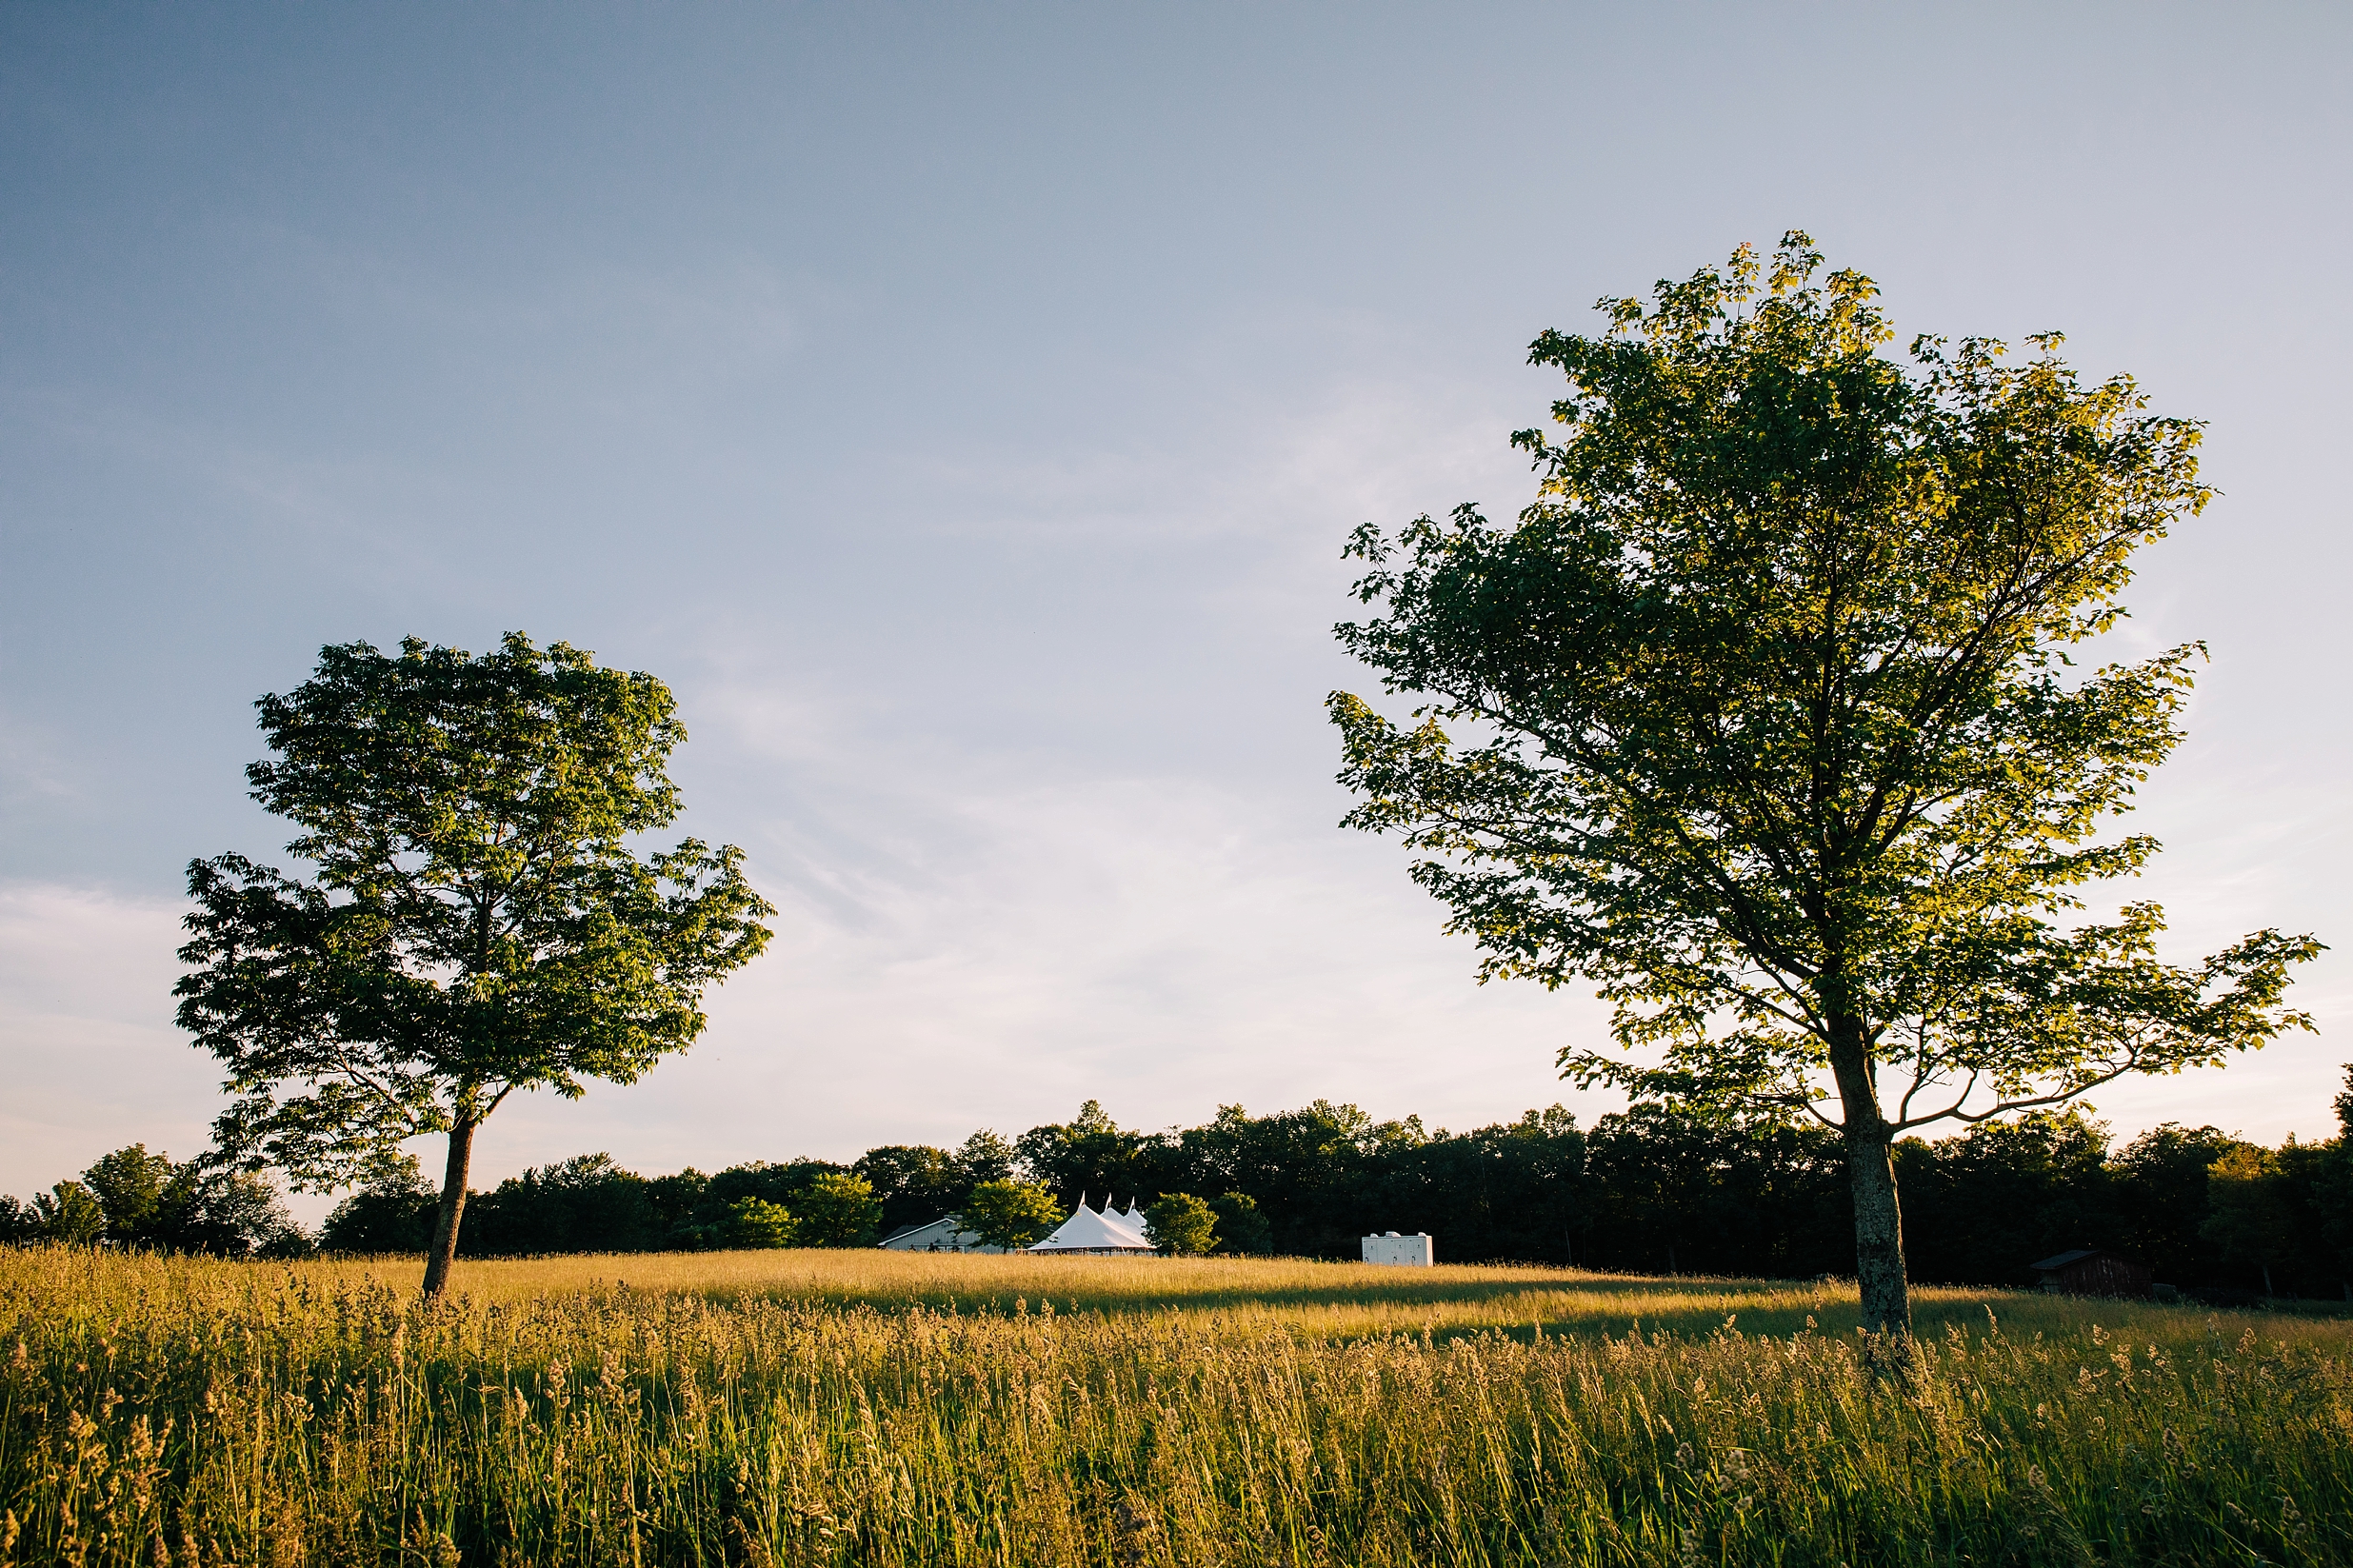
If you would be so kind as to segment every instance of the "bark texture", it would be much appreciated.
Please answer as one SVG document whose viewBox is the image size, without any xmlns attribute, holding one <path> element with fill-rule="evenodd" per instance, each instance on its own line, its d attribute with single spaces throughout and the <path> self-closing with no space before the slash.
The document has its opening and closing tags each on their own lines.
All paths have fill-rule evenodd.
<svg viewBox="0 0 2353 1568">
<path fill-rule="evenodd" d="M 1856 1239 L 1857 1265 L 1864 1325 L 1875 1334 L 1909 1335 L 1910 1326 L 1907 1276 L 1904 1255 L 1899 1199 L 1892 1164 L 1891 1141 L 1883 1127 L 1873 1136 L 1860 1136 L 1851 1127 L 1846 1136 L 1846 1154 L 1851 1184 Z"/>
<path fill-rule="evenodd" d="M 439 1297 L 446 1287 L 452 1264 L 468 1190 L 471 1146 L 478 1122 L 468 1117 L 455 1122 L 450 1130 L 444 1182 L 432 1242 L 428 1257 L 423 1294 L 429 1300 Z"/>
<path fill-rule="evenodd" d="M 1863 1325 L 1873 1334 L 1908 1338 L 1910 1323 L 1907 1276 L 1904 1261 L 1899 1200 L 1892 1161 L 1892 1134 L 1878 1102 L 1872 1064 L 1858 1023 L 1835 1031 L 1841 1036 L 1831 1051 L 1833 1072 L 1843 1102 L 1844 1136 L 1851 1190 Z"/>
</svg>

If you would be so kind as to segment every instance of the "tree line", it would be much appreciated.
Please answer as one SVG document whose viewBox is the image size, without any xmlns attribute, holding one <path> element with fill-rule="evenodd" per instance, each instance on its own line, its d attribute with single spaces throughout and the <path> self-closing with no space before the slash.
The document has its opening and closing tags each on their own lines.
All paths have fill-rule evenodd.
<svg viewBox="0 0 2353 1568">
<path fill-rule="evenodd" d="M 1202 1125 L 1151 1133 L 1121 1126 L 1091 1100 L 1070 1121 L 1034 1127 L 1010 1141 L 984 1129 L 956 1148 L 886 1144 L 847 1164 L 808 1159 L 645 1177 L 598 1153 L 534 1168 L 469 1198 L 462 1254 L 477 1257 L 783 1246 L 866 1246 L 899 1229 L 965 1211 L 987 1183 L 1031 1182 L 1066 1214 L 1082 1199 L 1144 1202 L 1197 1193 L 1215 1218 L 1207 1244 L 1227 1252 L 1352 1259 L 1367 1231 L 1429 1231 L 1444 1261 L 1532 1261 L 1624 1271 L 1797 1278 L 1841 1273 L 1851 1263 L 1851 1200 L 1839 1135 L 1785 1118 L 1705 1119 L 1664 1103 L 1641 1103 L 1583 1127 L 1560 1105 L 1459 1134 L 1326 1102 L 1261 1117 L 1230 1105 Z M 1914 1270 L 1922 1280 L 1996 1286 L 2031 1285 L 2035 1260 L 2079 1245 L 2113 1249 L 2149 1264 L 2159 1280 L 2215 1298 L 2353 1296 L 2353 1071 L 2348 1067 L 2337 1138 L 2267 1149 L 2208 1126 L 2160 1125 L 2120 1144 L 2083 1110 L 2035 1112 L 1935 1142 L 1907 1139 L 1895 1147 Z M 420 1253 L 431 1240 L 440 1195 L 412 1164 L 347 1197 L 311 1239 L 290 1225 L 267 1184 L 249 1176 L 177 1164 L 134 1145 L 28 1203 L 0 1200 L 9 1236 L 224 1253 Z"/>
<path fill-rule="evenodd" d="M 226 1168 L 210 1158 L 177 1162 L 136 1142 L 103 1156 L 78 1177 L 62 1180 L 29 1201 L 0 1195 L 0 1241 L 17 1245 L 40 1242 L 115 1246 L 222 1256 L 298 1256 L 312 1250 L 314 1242 L 288 1215 L 276 1190 L 266 1175 Z"/>
</svg>

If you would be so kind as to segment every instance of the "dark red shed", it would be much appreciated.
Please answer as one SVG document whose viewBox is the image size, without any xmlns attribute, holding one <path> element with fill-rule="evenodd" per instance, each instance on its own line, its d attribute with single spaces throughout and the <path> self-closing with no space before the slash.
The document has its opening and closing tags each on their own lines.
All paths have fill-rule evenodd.
<svg viewBox="0 0 2353 1568">
<path fill-rule="evenodd" d="M 2039 1273 L 2041 1287 L 2045 1293 L 2092 1296 L 2145 1298 L 2151 1294 L 2153 1273 L 2146 1265 L 2101 1249 L 2079 1249 L 2055 1255 L 2031 1265 Z"/>
</svg>

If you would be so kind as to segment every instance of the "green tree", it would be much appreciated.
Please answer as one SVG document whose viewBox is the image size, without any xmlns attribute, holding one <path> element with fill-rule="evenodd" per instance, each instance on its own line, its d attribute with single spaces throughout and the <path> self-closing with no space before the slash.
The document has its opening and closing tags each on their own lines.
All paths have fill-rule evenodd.
<svg viewBox="0 0 2353 1568">
<path fill-rule="evenodd" d="M 178 1162 L 135 1143 L 101 1157 L 82 1175 L 81 1183 L 95 1200 L 105 1217 L 105 1240 L 121 1246 L 238 1257 L 259 1254 L 281 1258 L 309 1252 L 309 1239 L 292 1222 L 267 1179 L 257 1173 L 221 1169 L 209 1157 Z"/>
<path fill-rule="evenodd" d="M 646 1251 L 669 1240 L 652 1209 L 647 1180 L 622 1167 L 608 1153 L 598 1152 L 527 1169 L 489 1191 L 469 1197 L 462 1254 L 473 1256 L 518 1256 Z"/>
<path fill-rule="evenodd" d="M 191 1161 L 177 1167 L 160 1214 L 146 1238 L 149 1244 L 168 1250 L 230 1257 L 255 1256 L 284 1258 L 307 1256 L 315 1249 L 311 1239 L 290 1219 L 271 1181 L 261 1172 L 219 1168 L 206 1162 Z"/>
<path fill-rule="evenodd" d="M 799 1227 L 796 1218 L 784 1206 L 753 1197 L 737 1198 L 729 1207 L 723 1230 L 723 1245 L 737 1249 L 773 1249 L 793 1245 Z"/>
<path fill-rule="evenodd" d="M 103 1155 L 80 1178 L 105 1212 L 108 1239 L 131 1245 L 149 1240 L 165 1212 L 168 1192 L 173 1186 L 177 1169 L 167 1154 L 150 1154 L 141 1142 Z"/>
<path fill-rule="evenodd" d="M 438 1206 L 438 1195 L 413 1156 L 403 1155 L 391 1167 L 380 1170 L 357 1190 L 341 1200 L 324 1221 L 320 1237 L 320 1250 L 332 1254 L 371 1255 L 424 1253 L 430 1245 Z"/>
<path fill-rule="evenodd" d="M 2206 1215 L 2210 1167 L 2239 1143 L 2220 1129 L 2208 1125 L 2191 1129 L 2169 1121 L 2141 1133 L 2108 1162 L 2107 1173 L 2118 1221 L 2116 1239 L 2124 1252 L 2149 1264 L 2157 1280 L 2177 1283 L 2203 1282 L 2213 1278 L 2220 1249 L 2199 1230 Z M 2069 1244 L 2082 1245 L 2084 1239 L 2080 1233 Z"/>
<path fill-rule="evenodd" d="M 1070 1123 L 1037 1126 L 1022 1134 L 1015 1145 L 1024 1173 L 1054 1191 L 1062 1201 L 1072 1201 L 1087 1191 L 1108 1196 L 1119 1191 L 1133 1193 L 1145 1184 L 1136 1161 L 1147 1141 L 1144 1135 L 1121 1128 L 1097 1101 L 1087 1100 Z"/>
<path fill-rule="evenodd" d="M 43 1240 L 70 1245 L 94 1245 L 107 1239 L 107 1213 L 98 1199 L 83 1183 L 70 1179 L 54 1183 L 50 1192 L 36 1194 L 32 1201 Z"/>
<path fill-rule="evenodd" d="M 10 1195 L 0 1195 L 0 1245 L 21 1246 L 38 1243 L 45 1239 L 42 1218 L 38 1208 Z"/>
<path fill-rule="evenodd" d="M 2207 1194 L 2208 1213 L 2200 1233 L 2220 1246 L 2226 1260 L 2254 1265 L 2262 1276 L 2265 1296 L 2274 1296 L 2273 1268 L 2286 1257 L 2294 1234 L 2286 1186 L 2273 1153 L 2253 1145 L 2239 1145 L 2209 1167 Z"/>
<path fill-rule="evenodd" d="M 973 1133 L 954 1155 L 958 1181 L 967 1188 L 984 1181 L 1009 1180 L 1014 1174 L 1020 1160 L 1015 1145 L 987 1128 Z"/>
<path fill-rule="evenodd" d="M 961 1229 L 979 1238 L 983 1243 L 1009 1251 L 1024 1248 L 1050 1234 L 1065 1217 L 1050 1192 L 1038 1183 L 1003 1180 L 978 1182 L 956 1220 Z"/>
<path fill-rule="evenodd" d="M 1229 1192 L 1207 1201 L 1216 1223 L 1216 1251 L 1242 1255 L 1264 1255 L 1272 1252 L 1272 1227 L 1254 1199 L 1239 1192 Z"/>
<path fill-rule="evenodd" d="M 883 1209 L 870 1183 L 861 1176 L 828 1171 L 815 1177 L 802 1192 L 799 1201 L 799 1243 L 818 1247 L 857 1247 L 872 1244 Z"/>
<path fill-rule="evenodd" d="M 1160 1251 L 1174 1256 L 1196 1256 L 1210 1252 L 1216 1243 L 1216 1214 L 1209 1203 L 1192 1194 L 1177 1193 L 1163 1196 L 1146 1208 L 1147 1236 Z"/>
<path fill-rule="evenodd" d="M 882 1224 L 886 1230 L 930 1222 L 954 1210 L 963 1201 L 971 1183 L 962 1179 L 954 1155 L 928 1145 L 886 1145 L 867 1150 L 852 1166 L 855 1173 L 870 1181 L 882 1208 Z"/>
<path fill-rule="evenodd" d="M 768 906 L 744 879 L 740 851 L 689 839 L 640 859 L 631 841 L 671 823 L 681 806 L 665 763 L 685 735 L 670 692 L 651 676 L 608 669 L 564 643 L 542 650 L 517 633 L 482 658 L 408 639 L 396 657 L 361 643 L 325 647 L 309 682 L 256 703 L 273 758 L 248 769 L 254 800 L 303 828 L 288 851 L 316 867 L 307 882 L 231 853 L 191 864 L 179 1022 L 227 1065 L 233 1104 L 217 1124 L 223 1152 L 249 1166 L 277 1165 L 300 1187 L 349 1186 L 396 1165 L 403 1140 L 446 1132 L 449 1146 L 424 1289 L 440 1293 L 456 1249 L 476 1131 L 510 1093 L 544 1088 L 576 1099 L 589 1077 L 628 1083 L 702 1031 L 701 991 L 763 950 Z"/>
<path fill-rule="evenodd" d="M 2340 1124 L 2338 1137 L 2331 1141 L 2331 1157 L 2318 1185 L 2322 1236 L 2334 1252 L 2330 1260 L 2346 1300 L 2353 1301 L 2353 1063 L 2344 1067 L 2345 1089 L 2333 1100 Z"/>
<path fill-rule="evenodd" d="M 2319 944 L 2266 929 L 2188 967 L 2158 961 L 2162 911 L 2145 903 L 2088 921 L 2079 888 L 2141 868 L 2156 843 L 2100 831 L 2176 744 L 2196 645 L 2084 672 L 2067 652 L 2113 625 L 2134 548 L 2204 505 L 2194 422 L 2151 416 L 2129 378 L 2083 387 L 2044 335 L 2023 366 L 1993 340 L 1914 340 L 1909 366 L 1880 351 L 1892 335 L 1863 275 L 1828 272 L 1805 234 L 1791 233 L 1766 268 L 1750 249 L 1641 301 L 1605 301 L 1606 334 L 1539 337 L 1530 360 L 1564 371 L 1571 389 L 1551 410 L 1563 433 L 1518 432 L 1540 475 L 1537 499 L 1506 526 L 1467 506 L 1388 537 L 1368 524 L 1350 540 L 1372 619 L 1337 627 L 1343 645 L 1423 705 L 1402 725 L 1347 692 L 1331 695 L 1356 828 L 1402 833 L 1420 881 L 1484 950 L 1481 976 L 1590 982 L 1615 1005 L 1615 1042 L 1659 1059 L 1565 1048 L 1564 1074 L 1717 1113 L 1740 1106 L 1798 1108 L 1837 1130 L 1844 1143 L 1866 1322 L 1906 1332 L 1908 1299 L 1891 1143 L 1901 1133 L 1945 1119 L 1972 1122 L 2069 1099 L 2120 1076 L 2214 1062 L 2309 1020 L 2282 1006 L 2288 970 Z"/>
</svg>

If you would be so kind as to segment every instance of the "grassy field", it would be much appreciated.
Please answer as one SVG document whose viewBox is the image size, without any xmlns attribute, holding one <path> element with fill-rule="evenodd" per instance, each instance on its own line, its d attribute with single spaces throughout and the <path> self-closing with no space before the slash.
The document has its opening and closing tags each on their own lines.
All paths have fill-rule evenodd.
<svg viewBox="0 0 2353 1568">
<path fill-rule="evenodd" d="M 1975 1292 L 1924 1291 L 1912 1369 L 1874 1373 L 1846 1289 L 1748 1281 L 1632 1279 L 1530 1268 L 1394 1270 L 1288 1261 L 1045 1259 L 800 1252 L 570 1259 L 460 1265 L 457 1301 L 424 1310 L 412 1263 L 233 1264 L 57 1251 L 0 1252 L 0 1564 L 540 1563 L 1458 1564 L 2353 1563 L 2353 1323 Z"/>
</svg>

